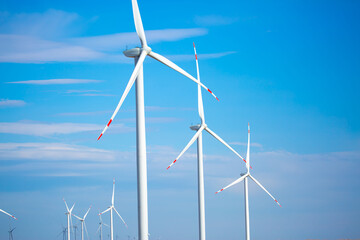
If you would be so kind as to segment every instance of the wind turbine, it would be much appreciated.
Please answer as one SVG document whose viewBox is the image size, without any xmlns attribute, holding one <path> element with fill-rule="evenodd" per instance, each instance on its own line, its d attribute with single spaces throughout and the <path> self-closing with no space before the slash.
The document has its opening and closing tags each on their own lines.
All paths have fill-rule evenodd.
<svg viewBox="0 0 360 240">
<path fill-rule="evenodd" d="M 260 182 L 255 179 L 250 173 L 250 126 L 248 123 L 248 134 L 247 153 L 246 158 L 247 162 L 246 164 L 247 172 L 240 175 L 242 176 L 227 186 L 223 188 L 216 192 L 216 194 L 244 180 L 245 210 L 245 228 L 246 240 L 250 240 L 250 230 L 249 213 L 248 192 L 248 177 L 250 178 L 261 188 L 281 207 L 280 203 L 260 184 Z"/>
<path fill-rule="evenodd" d="M 107 224 L 103 223 L 103 222 L 100 212 L 99 213 L 99 219 L 100 217 L 99 227 L 96 233 L 100 231 L 100 240 L 102 240 L 102 225 L 104 225 L 108 227 L 109 227 Z"/>
<path fill-rule="evenodd" d="M 114 199 L 115 183 L 115 178 L 113 181 L 113 188 L 112 199 L 111 206 L 107 209 L 101 213 L 98 214 L 101 215 L 109 211 L 110 211 L 110 240 L 113 240 L 113 210 L 117 213 L 120 218 L 127 228 L 127 225 L 121 216 L 115 208 L 114 205 Z"/>
<path fill-rule="evenodd" d="M 84 240 L 84 228 L 85 226 L 85 230 L 88 237 L 89 239 L 88 232 L 86 226 L 85 220 L 91 208 L 91 205 L 88 210 L 85 214 L 83 218 L 76 216 L 78 215 L 72 214 L 72 215 L 78 219 L 79 221 L 80 219 L 81 225 L 81 240 Z"/>
<path fill-rule="evenodd" d="M 199 240 L 205 240 L 205 213 L 204 190 L 204 185 L 203 162 L 202 134 L 203 129 L 210 134 L 216 139 L 222 143 L 244 161 L 247 161 L 243 158 L 232 148 L 222 139 L 215 133 L 211 130 L 210 130 L 205 122 L 205 119 L 203 105 L 201 89 L 200 85 L 198 85 L 198 110 L 199 116 L 201 120 L 201 124 L 189 127 L 193 130 L 197 131 L 190 141 L 178 156 L 167 168 L 168 169 L 179 160 L 179 159 L 188 149 L 194 142 L 197 138 L 197 146 L 198 168 L 198 194 L 199 228 Z M 199 82 L 200 82 L 200 78 L 198 60 L 195 45 L 194 43 L 195 60 L 196 58 L 197 76 Z"/>
<path fill-rule="evenodd" d="M 12 234 L 16 227 L 12 228 L 13 229 L 10 228 L 8 232 L 9 232 L 9 240 L 13 240 L 13 235 Z"/>
<path fill-rule="evenodd" d="M 14 216 L 1 209 L 0 208 L 0 212 L 2 212 L 10 217 L 11 217 L 16 220 L 18 219 Z"/>
<path fill-rule="evenodd" d="M 63 200 L 64 202 L 67 210 L 68 211 L 64 214 L 67 215 L 67 239 L 70 240 L 70 230 L 71 232 L 70 224 L 72 227 L 72 218 L 71 220 L 72 211 L 75 205 L 75 202 L 73 205 L 69 211 L 69 209 L 67 204 L 64 198 Z"/>
<path fill-rule="evenodd" d="M 137 166 L 138 210 L 138 218 L 139 240 L 148 240 L 148 214 L 147 191 L 147 174 L 146 151 L 145 115 L 144 104 L 143 66 L 143 62 L 148 55 L 178 72 L 200 85 L 213 95 L 217 100 L 217 97 L 204 85 L 181 68 L 163 56 L 152 51 L 152 49 L 148 46 L 137 2 L 137 0 L 132 0 L 132 7 L 136 31 L 141 43 L 141 48 L 136 48 L 124 51 L 125 56 L 134 58 L 135 62 L 135 67 L 123 94 L 111 118 L 98 138 L 98 141 L 100 139 L 112 122 L 119 110 L 135 81 L 136 81 L 136 115 L 137 149 Z"/>
</svg>

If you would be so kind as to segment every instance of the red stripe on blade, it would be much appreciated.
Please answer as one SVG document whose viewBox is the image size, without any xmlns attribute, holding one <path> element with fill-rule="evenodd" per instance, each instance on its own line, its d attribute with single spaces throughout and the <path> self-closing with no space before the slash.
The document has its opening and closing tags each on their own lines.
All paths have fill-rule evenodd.
<svg viewBox="0 0 360 240">
<path fill-rule="evenodd" d="M 212 91 L 210 89 L 206 89 L 211 93 L 212 95 Z"/>
<path fill-rule="evenodd" d="M 107 125 L 109 128 L 110 123 L 111 125 L 112 120 L 113 119 L 110 119 Z"/>
<path fill-rule="evenodd" d="M 178 160 L 176 159 L 172 162 L 174 163 Z"/>
<path fill-rule="evenodd" d="M 195 54 L 196 61 L 198 59 L 197 56 L 197 54 Z"/>
<path fill-rule="evenodd" d="M 101 133 L 97 140 L 98 140 L 102 137 L 103 133 Z"/>
</svg>

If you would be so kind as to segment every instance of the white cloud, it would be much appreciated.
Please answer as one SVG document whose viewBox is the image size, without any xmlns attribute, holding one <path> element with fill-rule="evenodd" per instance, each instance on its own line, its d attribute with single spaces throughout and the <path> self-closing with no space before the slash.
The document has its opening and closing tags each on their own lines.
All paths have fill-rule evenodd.
<svg viewBox="0 0 360 240">
<path fill-rule="evenodd" d="M 228 25 L 236 22 L 240 19 L 236 17 L 229 17 L 217 15 L 209 15 L 207 16 L 196 16 L 194 20 L 196 24 L 204 26 L 215 26 Z"/>
<path fill-rule="evenodd" d="M 73 84 L 78 84 L 93 83 L 97 83 L 101 82 L 100 80 L 82 79 L 49 79 L 45 80 L 30 80 L 22 81 L 8 82 L 6 83 L 17 84 L 23 84 L 42 85 L 54 85 Z M 72 91 L 74 91 L 73 89 Z"/>
<path fill-rule="evenodd" d="M 61 123 L 44 123 L 22 122 L 9 123 L 7 122 L 0 122 L 0 133 L 15 134 L 37 136 L 49 136 L 59 134 L 70 134 L 83 132 L 100 131 L 103 129 L 104 125 L 95 124 Z M 112 127 L 115 132 L 131 132 L 135 130 L 122 124 L 113 124 Z"/>
<path fill-rule="evenodd" d="M 4 99 L 0 99 L 0 108 L 13 107 L 20 107 L 26 105 L 26 102 L 25 102 L 21 100 L 14 100 Z"/>
</svg>

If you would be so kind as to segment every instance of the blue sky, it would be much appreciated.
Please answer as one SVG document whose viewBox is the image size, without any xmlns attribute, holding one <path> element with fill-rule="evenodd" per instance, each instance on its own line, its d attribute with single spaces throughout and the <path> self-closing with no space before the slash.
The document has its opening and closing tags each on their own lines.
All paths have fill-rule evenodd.
<svg viewBox="0 0 360 240">
<path fill-rule="evenodd" d="M 248 121 L 252 129 L 251 165 L 255 168 L 252 173 L 282 204 L 280 209 L 256 184 L 250 184 L 250 210 L 251 234 L 254 239 L 351 239 L 359 238 L 360 136 L 359 86 L 360 72 L 360 7 L 357 1 L 213 1 L 138 1 L 148 41 L 153 50 L 169 58 L 191 74 L 196 75 L 192 44 L 196 42 L 202 80 L 220 99 L 220 103 L 203 91 L 205 114 L 208 126 L 234 147 L 240 154 L 245 155 Z M 0 0 L 0 199 L 0 208 L 20 218 L 15 222 L 0 214 L 0 239 L 6 239 L 9 225 L 16 226 L 14 238 L 35 240 L 56 239 L 66 221 L 63 197 L 71 204 L 75 202 L 75 214 L 82 215 L 92 205 L 87 221 L 90 237 L 95 240 L 98 223 L 97 213 L 110 205 L 112 178 L 116 178 L 115 205 L 128 224 L 130 229 L 123 228 L 119 219 L 115 220 L 115 231 L 121 240 L 137 235 L 135 136 L 135 96 L 132 90 L 110 128 L 99 142 L 95 141 L 114 110 L 132 72 L 133 62 L 122 55 L 122 50 L 141 45 L 135 33 L 130 1 L 16 1 Z M 149 221 L 150 239 L 197 239 L 196 145 L 170 170 L 165 170 L 193 135 L 188 126 L 198 123 L 196 87 L 194 83 L 154 60 L 147 58 L 144 65 L 148 163 Z M 206 223 L 208 240 L 244 238 L 243 184 L 215 196 L 215 191 L 236 179 L 245 169 L 243 162 L 208 135 L 204 135 Z M 110 222 L 105 214 L 104 221 Z"/>
</svg>

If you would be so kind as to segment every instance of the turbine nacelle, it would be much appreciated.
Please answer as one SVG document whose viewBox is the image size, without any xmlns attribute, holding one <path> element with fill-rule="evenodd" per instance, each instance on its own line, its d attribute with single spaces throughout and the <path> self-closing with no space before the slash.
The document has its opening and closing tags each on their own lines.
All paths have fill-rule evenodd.
<svg viewBox="0 0 360 240">
<path fill-rule="evenodd" d="M 201 124 L 190 126 L 190 129 L 196 131 L 198 131 L 202 126 L 206 127 L 208 126 L 204 123 L 202 124 Z"/>
</svg>

